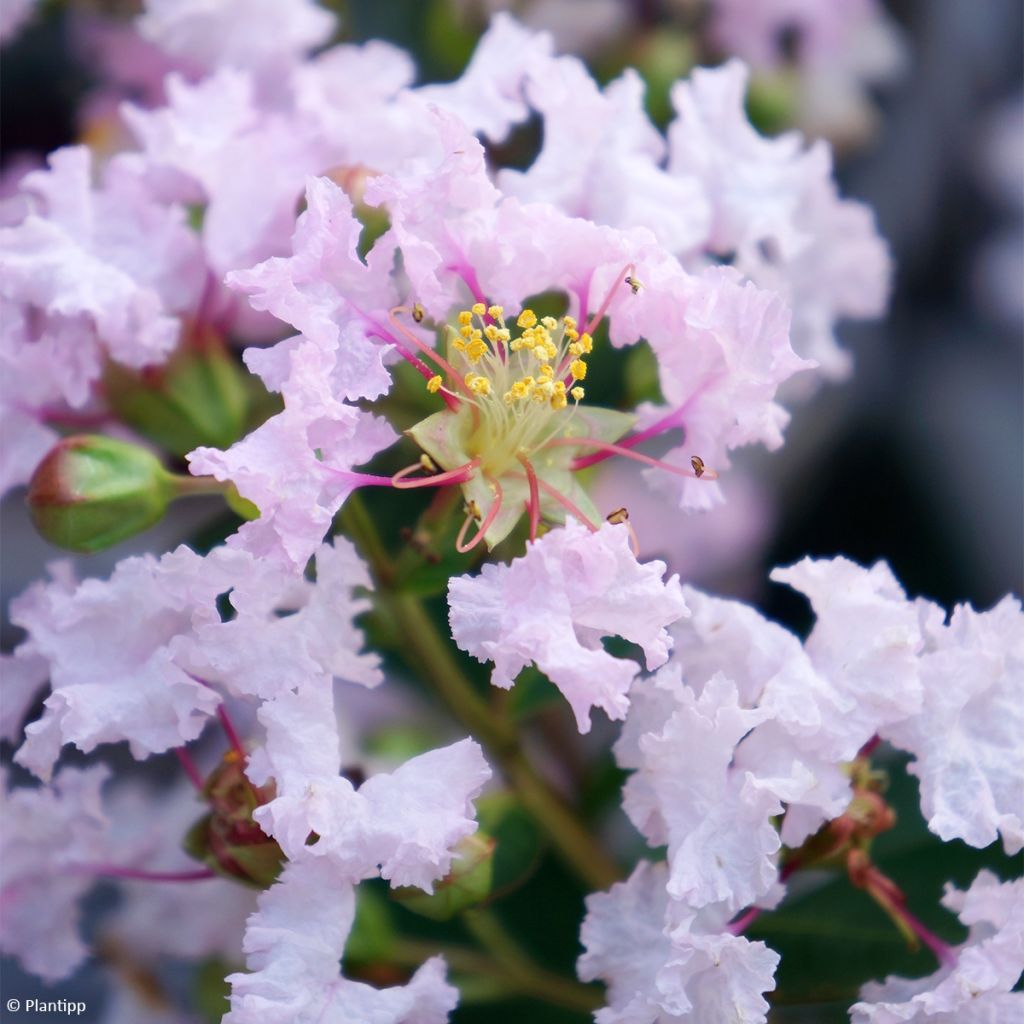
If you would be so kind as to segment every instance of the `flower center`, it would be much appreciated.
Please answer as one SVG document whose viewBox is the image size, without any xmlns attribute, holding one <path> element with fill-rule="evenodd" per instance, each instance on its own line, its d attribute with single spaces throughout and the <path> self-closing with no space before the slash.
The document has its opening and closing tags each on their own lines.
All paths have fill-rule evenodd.
<svg viewBox="0 0 1024 1024">
<path fill-rule="evenodd" d="M 498 477 L 517 468 L 520 456 L 528 456 L 565 428 L 585 391 L 579 384 L 587 374 L 586 356 L 594 345 L 588 332 L 580 333 L 572 316 L 538 318 L 532 309 L 522 309 L 514 325 L 521 331 L 515 338 L 505 321 L 503 307 L 478 303 L 458 315 L 459 328 L 448 327 L 448 361 L 461 375 L 459 395 L 447 389 L 440 374 L 426 382 L 429 392 L 443 391 L 474 407 L 476 413 L 464 439 L 466 453 L 479 460 L 483 472 Z M 574 407 L 566 414 L 571 399 Z"/>
</svg>

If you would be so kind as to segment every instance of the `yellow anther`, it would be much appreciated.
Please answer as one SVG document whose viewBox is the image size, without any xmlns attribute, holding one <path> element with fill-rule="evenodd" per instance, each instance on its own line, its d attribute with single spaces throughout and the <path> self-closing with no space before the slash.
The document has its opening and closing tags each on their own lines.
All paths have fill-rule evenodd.
<svg viewBox="0 0 1024 1024">
<path fill-rule="evenodd" d="M 476 302 L 471 308 L 472 313 L 480 317 L 484 316 L 486 312 L 486 306 L 481 302 Z"/>
<path fill-rule="evenodd" d="M 541 322 L 545 328 L 550 331 L 557 329 L 557 320 L 549 315 L 542 318 Z"/>
<path fill-rule="evenodd" d="M 510 331 L 506 328 L 501 328 L 497 330 L 497 336 L 499 340 L 505 343 L 508 343 L 510 339 Z"/>
<path fill-rule="evenodd" d="M 477 375 L 469 374 L 466 379 L 467 386 L 476 394 L 483 396 L 491 393 L 491 383 L 489 379 L 481 375 Z"/>
<path fill-rule="evenodd" d="M 443 381 L 442 375 L 434 375 L 427 381 L 426 386 L 429 393 L 436 393 L 441 388 Z"/>
<path fill-rule="evenodd" d="M 472 313 L 466 309 L 458 313 L 458 320 L 460 325 L 467 326 L 471 324 L 472 320 Z"/>
<path fill-rule="evenodd" d="M 473 334 L 475 329 L 469 324 L 464 324 L 460 329 L 459 333 L 465 338 L 467 339 L 471 338 Z"/>
<path fill-rule="evenodd" d="M 419 460 L 420 466 L 428 473 L 436 473 L 438 470 L 436 465 L 427 453 L 422 453 Z"/>
<path fill-rule="evenodd" d="M 640 291 L 643 286 L 640 280 L 633 276 L 627 276 L 625 279 L 625 283 L 629 286 L 633 294 L 635 295 Z"/>
<path fill-rule="evenodd" d="M 565 332 L 565 336 L 572 342 L 576 342 L 579 337 L 579 333 L 573 328 L 566 328 Z"/>
<path fill-rule="evenodd" d="M 521 311 L 517 319 L 517 326 L 524 329 L 533 327 L 537 322 L 537 318 L 535 314 L 532 310 L 527 308 Z"/>
<path fill-rule="evenodd" d="M 498 339 L 498 328 L 491 323 L 484 328 L 484 334 L 490 342 L 495 343 Z"/>
<path fill-rule="evenodd" d="M 584 388 L 577 386 L 571 389 L 570 393 L 573 399 L 577 402 L 583 400 L 585 393 Z"/>
<path fill-rule="evenodd" d="M 568 351 L 570 355 L 577 357 L 584 353 L 583 346 L 578 342 L 574 342 L 568 346 Z"/>
<path fill-rule="evenodd" d="M 491 305 L 487 310 L 488 315 L 495 320 L 500 320 L 503 316 L 503 307 L 498 305 Z"/>
<path fill-rule="evenodd" d="M 570 373 L 575 380 L 581 380 L 585 379 L 587 371 L 587 364 L 581 359 L 577 359 L 572 361 L 569 368 Z"/>
<path fill-rule="evenodd" d="M 567 330 L 574 330 L 577 326 L 577 322 L 573 316 L 567 315 L 563 317 L 563 321 Z"/>
<path fill-rule="evenodd" d="M 549 364 L 545 363 L 540 366 L 539 374 L 542 381 L 551 380 L 553 376 L 553 367 Z"/>
<path fill-rule="evenodd" d="M 556 392 L 552 397 L 550 401 L 551 407 L 554 409 L 562 409 L 566 407 L 568 403 L 567 398 L 564 392 Z"/>
<path fill-rule="evenodd" d="M 417 302 L 412 306 L 412 316 L 414 321 L 419 324 L 424 320 L 425 314 L 425 310 L 421 303 Z"/>
<path fill-rule="evenodd" d="M 474 337 L 466 347 L 466 355 L 471 363 L 475 363 L 487 353 L 487 345 L 480 337 Z"/>
<path fill-rule="evenodd" d="M 593 346 L 593 340 L 590 334 L 585 332 L 579 337 L 579 343 L 582 345 L 584 353 L 591 353 Z"/>
</svg>

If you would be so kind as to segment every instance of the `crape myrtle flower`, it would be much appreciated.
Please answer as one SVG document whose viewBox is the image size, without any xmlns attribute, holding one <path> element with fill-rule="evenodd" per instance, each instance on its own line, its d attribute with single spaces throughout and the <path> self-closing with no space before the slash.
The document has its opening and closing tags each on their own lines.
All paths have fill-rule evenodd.
<svg viewBox="0 0 1024 1024">
<path fill-rule="evenodd" d="M 84 147 L 70 147 L 51 153 L 48 169 L 30 172 L 21 179 L 18 190 L 28 199 L 23 220 L 0 229 L 0 301 L 3 307 L 3 329 L 0 344 L 4 384 L 0 400 L 9 423 L 2 461 L 1 489 L 24 483 L 57 434 L 45 424 L 67 411 L 87 408 L 107 357 L 134 368 L 163 363 L 177 342 L 180 330 L 179 314 L 195 307 L 203 285 L 202 259 L 197 241 L 186 225 L 184 208 L 158 202 L 126 162 L 117 159 L 105 169 L 101 186 L 93 186 L 90 155 Z"/>
<path fill-rule="evenodd" d="M 4 953 L 15 956 L 25 969 L 51 982 L 67 976 L 86 958 L 88 952 L 78 933 L 78 901 L 94 884 L 94 876 L 76 870 L 80 865 L 107 859 L 107 819 L 101 804 L 100 790 L 109 773 L 105 767 L 96 766 L 86 769 L 64 768 L 52 787 L 9 787 L 6 768 L 1 777 L 6 824 L 2 836 L 0 887 L 4 909 L 0 941 Z"/>
<path fill-rule="evenodd" d="M 691 614 L 669 627 L 675 644 L 668 664 L 652 677 L 634 681 L 626 723 L 614 750 L 621 766 L 632 771 L 623 791 L 624 809 L 652 847 L 667 846 L 667 864 L 639 868 L 629 882 L 588 900 L 579 976 L 610 983 L 609 1007 L 598 1020 L 673 1020 L 695 1012 L 698 1018 L 762 1021 L 767 1007 L 757 996 L 771 988 L 776 955 L 760 947 L 767 959 L 735 941 L 749 922 L 783 898 L 785 880 L 797 868 L 841 857 L 853 884 L 869 892 L 903 931 L 930 946 L 944 966 L 934 978 L 867 987 L 853 1017 L 860 1022 L 968 1018 L 977 996 L 977 1020 L 1001 1019 L 1017 998 L 1008 996 L 1024 964 L 1020 925 L 1009 925 L 1021 883 L 1000 887 L 992 876 L 979 875 L 976 898 L 955 893 L 945 902 L 978 928 L 962 952 L 948 948 L 911 915 L 898 888 L 869 863 L 869 840 L 894 823 L 867 769 L 867 753 L 880 736 L 916 755 L 911 769 L 922 778 L 922 810 L 932 831 L 982 848 L 1001 836 L 1007 853 L 1019 852 L 1024 769 L 1017 746 L 1024 686 L 1019 652 L 1024 620 L 1019 603 L 1008 598 L 985 614 L 958 607 L 949 622 L 934 604 L 909 601 L 884 562 L 867 569 L 840 558 L 803 561 L 772 576 L 808 595 L 818 619 L 805 643 L 738 602 L 711 598 L 689 587 L 682 590 Z M 700 1004 L 680 968 L 694 964 L 692 926 L 706 924 L 721 944 L 712 959 L 745 958 L 714 977 L 733 986 L 729 1014 L 705 990 Z"/>
<path fill-rule="evenodd" d="M 569 213 L 616 227 L 646 226 L 654 231 L 659 242 L 694 268 L 708 257 L 734 264 L 748 278 L 782 296 L 793 311 L 792 345 L 800 355 L 818 362 L 825 377 L 838 378 L 848 374 L 852 362 L 835 337 L 836 323 L 844 318 L 871 319 L 884 313 L 891 273 L 890 259 L 867 206 L 837 196 L 828 144 L 819 142 L 807 148 L 797 132 L 769 140 L 752 127 L 744 110 L 749 70 L 736 59 L 716 69 L 699 68 L 672 88 L 674 116 L 666 141 L 643 110 L 643 81 L 631 69 L 601 90 L 577 58 L 548 56 L 546 35 L 538 34 L 533 49 L 542 53 L 526 69 L 523 88 L 532 108 L 544 121 L 544 139 L 539 155 L 525 171 L 501 170 L 496 180 L 504 192 L 527 200 L 551 202 Z"/>
<path fill-rule="evenodd" d="M 369 585 L 367 573 L 348 542 L 338 539 L 336 548 L 325 544 L 318 556 L 317 584 L 241 552 L 221 547 L 203 558 L 184 546 L 157 559 L 149 555 L 122 560 L 108 581 L 90 579 L 74 587 L 62 576 L 44 588 L 36 587 L 12 606 L 12 620 L 29 633 L 19 651 L 47 661 L 51 690 L 40 719 L 29 724 L 16 760 L 47 780 L 63 743 L 74 743 L 87 754 L 99 744 L 128 740 L 137 759 L 195 740 L 221 703 L 223 693 L 265 701 L 302 686 L 329 688 L 334 677 L 370 687 L 381 680 L 376 655 L 361 653 L 363 635 L 350 621 L 367 607 L 365 599 L 353 597 L 353 588 Z M 222 622 L 217 598 L 227 593 L 233 617 Z"/>
<path fill-rule="evenodd" d="M 796 105 L 795 118 L 805 131 L 847 144 L 864 142 L 875 126 L 876 116 L 870 90 L 895 81 L 906 69 L 905 43 L 897 26 L 878 0 L 852 0 L 838 5 L 827 0 L 712 0 L 708 34 L 711 42 L 724 53 L 745 60 L 761 76 L 778 81 L 795 76 L 796 80 L 788 85 Z"/>
<path fill-rule="evenodd" d="M 421 966 L 407 985 L 380 989 L 339 976 L 338 966 L 355 916 L 355 886 L 328 861 L 307 855 L 288 863 L 279 882 L 260 896 L 259 908 L 248 922 L 244 943 L 249 973 L 232 974 L 227 979 L 232 985 L 231 1008 L 224 1018 L 225 1024 L 307 1024 L 328 1020 L 342 1024 L 360 1024 L 370 1020 L 384 1024 L 443 1024 L 458 1001 L 458 991 L 445 981 L 444 959 L 435 956 Z"/>
<path fill-rule="evenodd" d="M 607 524 L 594 534 L 571 518 L 562 529 L 554 530 L 528 546 L 526 554 L 509 565 L 485 565 L 479 577 L 459 576 L 449 581 L 449 615 L 454 642 L 478 659 L 495 661 L 492 684 L 509 689 L 522 668 L 533 662 L 560 688 L 573 709 L 580 732 L 590 731 L 590 708 L 600 706 L 612 720 L 624 718 L 628 707 L 627 690 L 640 669 L 632 660 L 612 657 L 600 644 L 605 635 L 616 634 L 642 646 L 649 670 L 666 661 L 672 643 L 665 627 L 687 613 L 677 576 L 663 583 L 664 562 L 639 563 L 630 549 L 627 526 Z"/>
<path fill-rule="evenodd" d="M 754 942 L 725 930 L 729 912 L 711 904 L 697 913 L 670 898 L 666 888 L 666 864 L 641 861 L 627 881 L 615 884 L 608 893 L 595 893 L 586 898 L 587 913 L 580 932 L 585 951 L 577 963 L 582 980 L 603 980 L 608 986 L 608 1005 L 595 1014 L 596 1024 L 667 1024 L 671 1021 L 737 1021 L 746 1024 L 763 1024 L 769 1006 L 762 994 L 775 988 L 774 973 L 780 957 L 762 942 Z"/>
<path fill-rule="evenodd" d="M 881 316 L 887 305 L 891 266 L 887 247 L 878 235 L 871 210 L 859 202 L 839 197 L 832 177 L 831 153 L 826 143 L 819 141 L 806 149 L 800 136 L 793 132 L 771 139 L 759 135 L 745 114 L 748 69 L 736 60 L 716 69 L 696 69 L 687 81 L 679 81 L 671 91 L 676 116 L 668 128 L 669 171 L 699 179 L 712 208 L 711 227 L 705 246 L 708 252 L 730 260 L 749 279 L 780 294 L 793 311 L 792 342 L 797 353 L 818 363 L 824 376 L 835 379 L 848 375 L 852 362 L 835 338 L 835 323 L 842 318 L 869 319 Z"/>
<path fill-rule="evenodd" d="M 948 883 L 943 902 L 971 930 L 965 944 L 950 950 L 939 972 L 920 979 L 888 978 L 883 982 L 866 984 L 861 991 L 861 1000 L 851 1008 L 852 1024 L 955 1024 L 1010 1023 L 1024 1013 L 1024 993 L 1015 990 L 1024 967 L 1024 881 L 1000 882 L 992 873 L 982 870 L 965 892 Z"/>
<path fill-rule="evenodd" d="M 679 499 L 686 506 L 716 501 L 716 465 L 726 465 L 728 449 L 746 443 L 780 444 L 787 414 L 773 401 L 777 385 L 807 364 L 794 356 L 787 340 L 788 316 L 779 301 L 721 269 L 693 278 L 641 228 L 625 233 L 566 216 L 547 204 L 524 204 L 502 196 L 487 177 L 482 147 L 452 115 L 426 111 L 436 130 L 441 163 L 369 179 L 363 200 L 387 209 L 391 225 L 362 262 L 356 255 L 360 226 L 342 189 L 323 179 L 310 182 L 293 243 L 294 254 L 229 276 L 229 282 L 248 293 L 255 308 L 273 313 L 304 332 L 251 364 L 285 395 L 285 411 L 224 454 L 203 448 L 192 455 L 193 470 L 230 480 L 265 514 L 231 542 L 269 548 L 262 535 L 270 528 L 293 561 L 301 563 L 320 539 L 325 525 L 352 488 L 363 485 L 462 486 L 469 511 L 459 549 L 498 544 L 528 509 L 533 537 L 541 516 L 557 523 L 569 513 L 595 530 L 601 518 L 575 480 L 574 471 L 615 453 L 638 459 L 680 478 Z M 320 448 L 311 426 L 326 438 L 349 432 L 360 414 L 340 400 L 376 396 L 386 384 L 372 346 L 389 359 L 397 352 L 413 364 L 445 408 L 408 431 L 424 450 L 429 477 L 409 478 L 418 464 L 388 480 L 351 471 L 373 453 L 357 443 Z M 608 315 L 613 344 L 632 344 L 644 336 L 661 358 L 667 409 L 645 410 L 645 429 L 617 444 L 632 424 L 630 416 L 582 405 L 593 332 Z M 277 440 L 284 431 L 294 439 L 303 428 L 309 433 L 305 464 L 321 508 L 310 525 L 308 490 L 296 492 L 294 448 Z M 674 429 L 686 429 L 689 445 L 659 462 L 630 449 L 649 437 Z M 540 317 L 523 301 L 551 288 L 567 292 L 577 312 L 560 318 Z M 444 352 L 437 352 L 422 335 L 429 320 L 444 334 Z M 314 388 L 305 385 L 310 359 L 319 367 Z M 710 458 L 695 458 L 692 446 L 706 445 Z M 396 255 L 401 257 L 402 281 L 393 272 Z"/>
<path fill-rule="evenodd" d="M 253 71 L 266 79 L 282 73 L 301 61 L 308 53 L 327 42 L 337 27 L 336 17 L 313 0 L 145 0 L 143 11 L 134 22 L 141 38 L 153 43 L 166 53 L 189 65 L 208 70 L 226 66 Z"/>
<path fill-rule="evenodd" d="M 683 593 L 691 614 L 670 627 L 675 643 L 669 664 L 653 677 L 634 682 L 626 725 L 614 751 L 621 765 L 633 771 L 624 788 L 624 810 L 652 846 L 668 845 L 669 893 L 697 908 L 720 902 L 737 911 L 768 896 L 777 879 L 777 855 L 783 842 L 795 849 L 824 824 L 840 816 L 854 795 L 848 765 L 877 734 L 917 755 L 912 770 L 922 778 L 922 808 L 931 829 L 947 840 L 957 837 L 982 848 L 1001 835 L 1008 853 L 1019 851 L 1024 766 L 1011 738 L 1020 733 L 1018 706 L 1024 689 L 1019 669 L 1020 606 L 1009 599 L 985 614 L 959 609 L 950 628 L 930 614 L 942 646 L 929 651 L 919 606 L 908 600 L 884 562 L 866 569 L 841 558 L 804 561 L 772 575 L 807 594 L 819 617 L 805 644 L 739 602 L 710 598 L 688 587 Z M 967 671 L 973 676 L 971 684 L 948 682 Z M 780 831 L 772 822 L 785 810 Z"/>
</svg>

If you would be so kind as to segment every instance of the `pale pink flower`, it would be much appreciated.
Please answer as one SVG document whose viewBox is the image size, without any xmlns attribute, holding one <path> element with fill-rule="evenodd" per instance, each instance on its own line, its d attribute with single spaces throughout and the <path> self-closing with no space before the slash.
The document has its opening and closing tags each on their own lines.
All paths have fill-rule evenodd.
<svg viewBox="0 0 1024 1024">
<path fill-rule="evenodd" d="M 500 12 L 493 17 L 487 30 L 481 38 L 469 63 L 459 79 L 450 84 L 424 87 L 417 92 L 425 102 L 436 104 L 453 113 L 474 132 L 479 132 L 495 142 L 503 142 L 512 126 L 527 120 L 530 110 L 524 91 L 524 83 L 531 71 L 538 69 L 548 70 L 553 50 L 553 40 L 545 33 L 536 34 L 525 29 L 513 18 Z"/>
<path fill-rule="evenodd" d="M 644 84 L 638 73 L 630 69 L 601 91 L 584 65 L 573 57 L 560 57 L 532 70 L 525 86 L 531 105 L 544 120 L 544 138 L 541 152 L 526 171 L 502 170 L 497 181 L 504 192 L 526 200 L 553 203 L 568 214 L 623 228 L 640 226 L 649 228 L 668 250 L 679 253 L 693 252 L 707 237 L 712 213 L 701 183 L 695 178 L 668 173 L 663 166 L 667 150 L 664 137 L 654 127 L 643 108 Z"/>
<path fill-rule="evenodd" d="M 174 73 L 165 80 L 168 105 L 151 111 L 126 103 L 121 114 L 142 149 L 129 157 L 165 197 L 182 202 L 205 203 L 201 236 L 210 266 L 219 275 L 286 251 L 306 177 L 324 170 L 329 158 L 311 130 L 304 130 L 287 111 L 270 110 L 256 97 L 254 79 L 244 71 L 227 68 L 194 85 Z"/>
<path fill-rule="evenodd" d="M 49 157 L 49 169 L 30 172 L 19 181 L 19 192 L 25 200 L 25 216 L 17 223 L 0 229 L 0 304 L 3 308 L 0 338 L 0 401 L 6 419 L 1 481 L 7 486 L 25 482 L 55 435 L 43 422 L 66 405 L 81 408 L 88 403 L 108 357 L 127 366 L 138 367 L 162 363 L 177 343 L 180 326 L 178 315 L 194 309 L 204 278 L 198 243 L 186 225 L 183 208 L 158 203 L 125 161 L 115 161 L 105 169 L 101 186 L 93 187 L 90 152 L 82 146 L 57 150 Z"/>
<path fill-rule="evenodd" d="M 0 776 L 6 824 L 0 836 L 0 887 L 4 909 L 0 941 L 4 953 L 16 957 L 25 969 L 51 982 L 69 976 L 89 953 L 78 932 L 78 901 L 93 884 L 93 875 L 75 870 L 83 865 L 105 859 L 108 850 L 107 821 L 101 803 L 100 790 L 109 773 L 105 767 L 95 766 L 87 769 L 65 768 L 51 786 L 9 788 L 5 770 Z"/>
<path fill-rule="evenodd" d="M 407 985 L 380 990 L 342 977 L 338 968 L 355 915 L 355 884 L 329 860 L 307 855 L 287 864 L 280 880 L 259 897 L 259 909 L 249 920 L 244 941 L 248 972 L 228 976 L 232 989 L 230 1011 L 224 1016 L 224 1024 L 359 1024 L 443 1024 L 458 1001 L 458 992 L 445 981 L 444 961 L 436 956 L 422 965 Z"/>
<path fill-rule="evenodd" d="M 280 72 L 297 63 L 311 50 L 327 42 L 336 26 L 336 17 L 312 0 L 145 0 L 144 11 L 135 22 L 139 34 L 172 56 L 210 70 L 227 66 L 256 71 L 268 76 Z"/>
<path fill-rule="evenodd" d="M 1009 1024 L 1024 1014 L 1024 993 L 1014 991 L 1024 967 L 1024 880 L 1001 883 L 991 872 L 981 871 L 966 892 L 947 885 L 943 902 L 971 931 L 965 943 L 952 951 L 951 960 L 930 976 L 913 980 L 890 976 L 882 983 L 869 983 L 861 989 L 862 1000 L 851 1007 L 852 1024 Z"/>
<path fill-rule="evenodd" d="M 265 743 L 255 752 L 247 773 L 259 786 L 274 777 L 278 796 L 256 812 L 256 819 L 292 859 L 307 855 L 329 859 L 344 876 L 353 880 L 380 874 L 394 885 L 414 885 L 429 890 L 434 880 L 448 872 L 453 845 L 476 829 L 472 803 L 491 774 L 478 745 L 469 739 L 412 758 L 392 772 L 375 774 L 357 789 L 341 774 L 342 756 L 331 690 L 310 688 L 283 695 L 261 707 L 258 717 L 266 730 Z M 306 845 L 311 832 L 321 837 L 312 847 Z"/>
<path fill-rule="evenodd" d="M 986 847 L 1000 836 L 1008 854 L 1017 854 L 1024 845 L 1024 751 L 1020 742 L 1024 731 L 1024 619 L 1019 601 L 1007 596 L 989 612 L 977 613 L 968 604 L 956 607 L 947 626 L 944 611 L 923 601 L 919 604 L 927 645 L 919 660 L 924 697 L 920 713 L 885 727 L 880 734 L 896 746 L 915 754 L 908 770 L 920 778 L 922 810 L 931 830 L 947 841 L 958 838 L 976 847 Z"/>
<path fill-rule="evenodd" d="M 793 310 L 793 346 L 800 355 L 820 363 L 822 372 L 835 378 L 849 371 L 849 358 L 837 346 L 833 327 L 842 317 L 873 318 L 885 311 L 891 270 L 888 251 L 876 232 L 870 212 L 860 204 L 839 198 L 833 181 L 830 152 L 824 142 L 805 148 L 802 138 L 794 132 L 770 140 L 759 135 L 747 119 L 744 106 L 748 71 L 738 60 L 716 69 L 698 69 L 673 87 L 672 98 L 677 114 L 668 131 L 671 171 L 700 180 L 712 207 L 712 228 L 706 244 L 712 253 L 731 258 L 737 268 L 761 286 L 777 291 Z"/>
<path fill-rule="evenodd" d="M 665 627 L 687 613 L 676 576 L 664 581 L 665 565 L 659 561 L 641 565 L 630 550 L 628 530 L 607 524 L 594 534 L 572 519 L 528 546 L 526 554 L 509 565 L 485 565 L 479 577 L 454 577 L 449 583 L 449 615 L 454 641 L 480 661 L 494 661 L 492 684 L 509 689 L 520 671 L 531 663 L 547 674 L 571 704 L 580 732 L 589 732 L 591 707 L 601 707 L 611 719 L 624 718 L 629 703 L 626 693 L 640 668 L 635 662 L 609 655 L 600 644 L 604 636 L 619 635 L 643 647 L 648 668 L 656 668 L 666 661 L 672 643 Z"/>
<path fill-rule="evenodd" d="M 578 973 L 584 981 L 600 979 L 607 983 L 609 1005 L 594 1016 L 598 1024 L 667 1024 L 676 1020 L 736 1021 L 745 1024 L 763 1024 L 769 1006 L 762 994 L 775 988 L 774 973 L 780 957 L 763 944 L 730 934 L 725 928 L 728 912 L 712 905 L 698 913 L 668 898 L 666 865 L 642 861 L 627 881 L 614 885 L 609 892 L 587 897 L 587 914 L 581 929 L 581 941 L 587 951 L 578 960 Z"/>
<path fill-rule="evenodd" d="M 774 569 L 770 578 L 789 585 L 806 596 L 818 618 L 804 645 L 816 671 L 827 680 L 833 697 L 820 706 L 823 732 L 834 737 L 836 759 L 849 760 L 879 729 L 919 713 L 923 697 L 919 659 L 924 643 L 917 610 L 908 599 L 887 564 L 882 561 L 867 569 L 843 557 L 817 560 L 808 557 L 790 567 Z"/>
<path fill-rule="evenodd" d="M 736 686 L 721 673 L 710 677 L 699 698 L 682 683 L 678 667 L 670 665 L 653 680 L 635 686 L 631 696 L 639 723 L 653 726 L 641 733 L 634 722 L 615 749 L 622 767 L 637 769 L 626 783 L 623 796 L 624 810 L 652 846 L 668 844 L 669 895 L 695 908 L 719 903 L 735 912 L 763 897 L 776 881 L 775 855 L 782 844 L 770 819 L 783 811 L 780 798 L 751 771 L 732 770 L 736 748 L 744 736 L 771 716 L 767 709 L 746 709 L 739 704 Z M 646 707 L 648 688 L 654 687 L 654 708 Z"/>
<path fill-rule="evenodd" d="M 369 686 L 379 680 L 376 658 L 360 655 L 361 635 L 350 623 L 366 604 L 352 596 L 353 588 L 368 583 L 365 570 L 346 541 L 339 540 L 339 549 L 323 548 L 324 590 L 245 553 L 221 547 L 203 558 L 184 546 L 157 559 L 150 555 L 122 560 L 108 581 L 90 579 L 74 588 L 61 579 L 12 607 L 12 621 L 28 630 L 25 651 L 48 661 L 51 689 L 41 719 L 26 726 L 26 738 L 15 759 L 43 778 L 48 778 L 63 743 L 73 743 L 87 753 L 100 744 L 128 740 L 134 755 L 140 759 L 195 739 L 223 699 L 211 681 L 233 695 L 265 699 L 300 685 L 330 687 L 333 674 Z M 237 614 L 233 621 L 222 622 L 217 605 L 218 596 L 229 593 Z"/>
</svg>

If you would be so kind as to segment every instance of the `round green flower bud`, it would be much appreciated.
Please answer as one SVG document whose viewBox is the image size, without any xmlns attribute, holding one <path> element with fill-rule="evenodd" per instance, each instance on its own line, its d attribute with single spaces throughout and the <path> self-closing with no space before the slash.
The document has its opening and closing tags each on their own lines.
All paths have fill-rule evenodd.
<svg viewBox="0 0 1024 1024">
<path fill-rule="evenodd" d="M 153 454 L 141 447 L 100 435 L 77 435 L 62 439 L 39 464 L 29 484 L 27 499 L 33 521 L 40 534 L 53 544 L 73 551 L 89 553 L 107 548 L 153 525 L 161 519 L 175 494 L 174 480 Z"/>
</svg>

